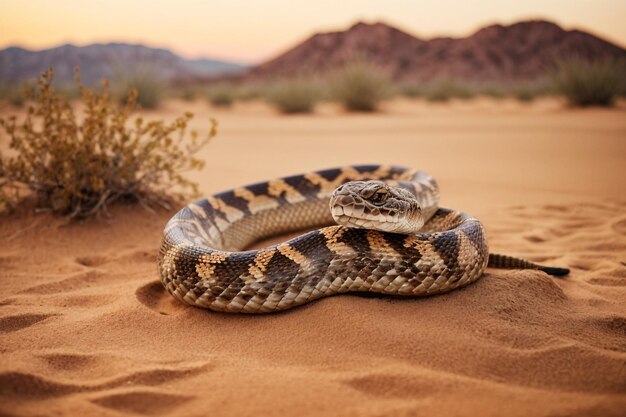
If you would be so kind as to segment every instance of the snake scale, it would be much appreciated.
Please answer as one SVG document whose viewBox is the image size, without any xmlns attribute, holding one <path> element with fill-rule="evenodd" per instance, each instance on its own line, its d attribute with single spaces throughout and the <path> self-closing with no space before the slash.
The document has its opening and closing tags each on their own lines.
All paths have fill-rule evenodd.
<svg viewBox="0 0 626 417">
<path fill-rule="evenodd" d="M 267 313 L 288 309 L 322 297 L 344 292 L 370 292 L 395 295 L 422 296 L 443 293 L 469 284 L 480 278 L 486 267 L 539 269 L 553 275 L 566 275 L 567 269 L 541 266 L 522 259 L 489 253 L 483 227 L 479 220 L 462 212 L 438 207 L 439 193 L 436 180 L 424 172 L 393 166 L 369 165 L 336 168 L 276 179 L 223 192 L 187 205 L 172 217 L 165 227 L 158 262 L 159 275 L 166 290 L 180 300 L 191 305 L 222 312 Z M 253 243 L 267 237 L 317 227 L 321 227 L 285 242 L 260 249 L 244 250 Z"/>
</svg>

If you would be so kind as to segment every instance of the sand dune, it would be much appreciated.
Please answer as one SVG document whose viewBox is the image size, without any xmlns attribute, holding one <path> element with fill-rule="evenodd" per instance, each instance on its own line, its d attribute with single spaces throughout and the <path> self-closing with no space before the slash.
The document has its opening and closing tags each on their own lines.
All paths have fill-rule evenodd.
<svg viewBox="0 0 626 417">
<path fill-rule="evenodd" d="M 156 274 L 155 257 L 162 227 L 172 213 L 151 214 L 140 208 L 114 208 L 114 219 L 64 225 L 63 220 L 44 214 L 19 213 L 0 219 L 0 415 L 79 415 L 112 416 L 235 415 L 284 416 L 545 415 L 620 416 L 626 408 L 626 235 L 625 184 L 626 122 L 623 110 L 564 110 L 558 103 L 542 102 L 530 106 L 483 102 L 440 106 L 395 102 L 382 115 L 354 116 L 323 107 L 316 116 L 287 118 L 275 115 L 261 105 L 248 105 L 217 114 L 221 124 L 221 134 L 206 151 L 207 169 L 198 177 L 205 194 L 240 184 L 311 169 L 357 162 L 390 162 L 424 168 L 440 180 L 444 205 L 467 210 L 484 221 L 492 250 L 573 269 L 568 279 L 554 279 L 540 272 L 489 270 L 479 282 L 446 295 L 417 299 L 343 295 L 321 300 L 284 313 L 262 316 L 243 316 L 212 313 L 182 305 L 163 290 Z M 171 115 L 180 104 L 172 103 L 162 114 Z M 196 114 L 209 112 L 196 104 Z"/>
</svg>

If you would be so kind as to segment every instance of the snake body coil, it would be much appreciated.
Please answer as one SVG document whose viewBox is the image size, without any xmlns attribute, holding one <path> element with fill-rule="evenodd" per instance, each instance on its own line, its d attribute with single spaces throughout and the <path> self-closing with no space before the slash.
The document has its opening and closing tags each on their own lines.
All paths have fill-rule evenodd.
<svg viewBox="0 0 626 417">
<path fill-rule="evenodd" d="M 277 179 L 227 191 L 190 204 L 177 213 L 166 225 L 159 256 L 159 271 L 164 287 L 178 299 L 194 306 L 227 312 L 262 313 L 284 310 L 329 295 L 351 291 L 413 296 L 419 296 L 443 293 L 468 284 L 480 278 L 490 259 L 483 227 L 477 219 L 461 212 L 438 208 L 438 190 L 435 180 L 423 172 L 391 166 L 355 166 L 326 170 Z M 378 180 L 409 192 L 419 202 L 425 223 L 418 233 L 403 234 L 333 225 L 329 201 L 334 190 L 346 182 Z M 307 233 L 286 242 L 261 249 L 244 250 L 247 246 L 265 237 L 319 226 L 327 226 Z M 567 270 L 544 267 L 519 259 L 493 255 L 493 266 L 542 269 L 557 275 Z"/>
</svg>

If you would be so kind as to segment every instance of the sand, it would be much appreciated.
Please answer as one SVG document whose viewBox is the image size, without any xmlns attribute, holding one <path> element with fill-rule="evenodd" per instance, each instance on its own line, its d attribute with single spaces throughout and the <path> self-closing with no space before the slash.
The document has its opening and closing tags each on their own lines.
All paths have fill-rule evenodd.
<svg viewBox="0 0 626 417">
<path fill-rule="evenodd" d="M 314 169 L 352 163 L 392 163 L 422 168 L 438 178 L 442 192 L 442 204 L 470 212 L 484 221 L 492 250 L 573 269 L 568 279 L 554 279 L 540 272 L 489 270 L 479 282 L 446 295 L 416 299 L 344 295 L 324 299 L 284 313 L 261 316 L 221 315 L 180 304 L 163 290 L 156 273 L 155 258 L 162 228 L 172 212 L 149 213 L 138 207 L 115 207 L 112 221 L 100 220 L 68 225 L 48 214 L 17 213 L 0 220 L 0 415 L 137 416 L 287 416 L 530 416 L 619 416 L 626 410 L 626 116 L 625 108 L 574 110 L 548 99 L 527 106 L 510 101 L 483 100 L 439 105 L 402 101 L 389 103 L 381 115 L 346 115 L 327 105 L 311 116 L 281 117 L 260 103 L 244 103 L 230 110 L 216 110 L 199 103 L 170 102 L 153 116 L 171 117 L 190 106 L 201 119 L 214 115 L 220 120 L 220 135 L 203 153 L 207 168 L 196 176 L 205 195 L 241 184 Z M 194 127 L 206 129 L 209 122 L 197 119 Z"/>
</svg>

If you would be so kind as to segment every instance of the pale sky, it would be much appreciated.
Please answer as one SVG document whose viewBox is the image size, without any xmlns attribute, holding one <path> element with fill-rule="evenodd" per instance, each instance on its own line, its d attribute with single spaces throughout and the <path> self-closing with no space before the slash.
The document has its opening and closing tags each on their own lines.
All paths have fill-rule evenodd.
<svg viewBox="0 0 626 417">
<path fill-rule="evenodd" d="M 65 43 L 83 44 L 114 41 L 146 44 L 155 47 L 166 47 L 186 57 L 212 57 L 250 63 L 262 61 L 280 53 L 318 31 L 342 30 L 358 20 L 386 22 L 419 37 L 426 38 L 437 36 L 465 36 L 485 25 L 495 23 L 511 23 L 522 19 L 539 18 L 553 20 L 567 29 L 577 28 L 586 30 L 622 46 L 626 45 L 626 0 L 369 0 L 260 0 L 256 1 L 224 0 L 0 0 L 0 48 L 17 45 L 33 49 L 42 49 Z"/>
</svg>

